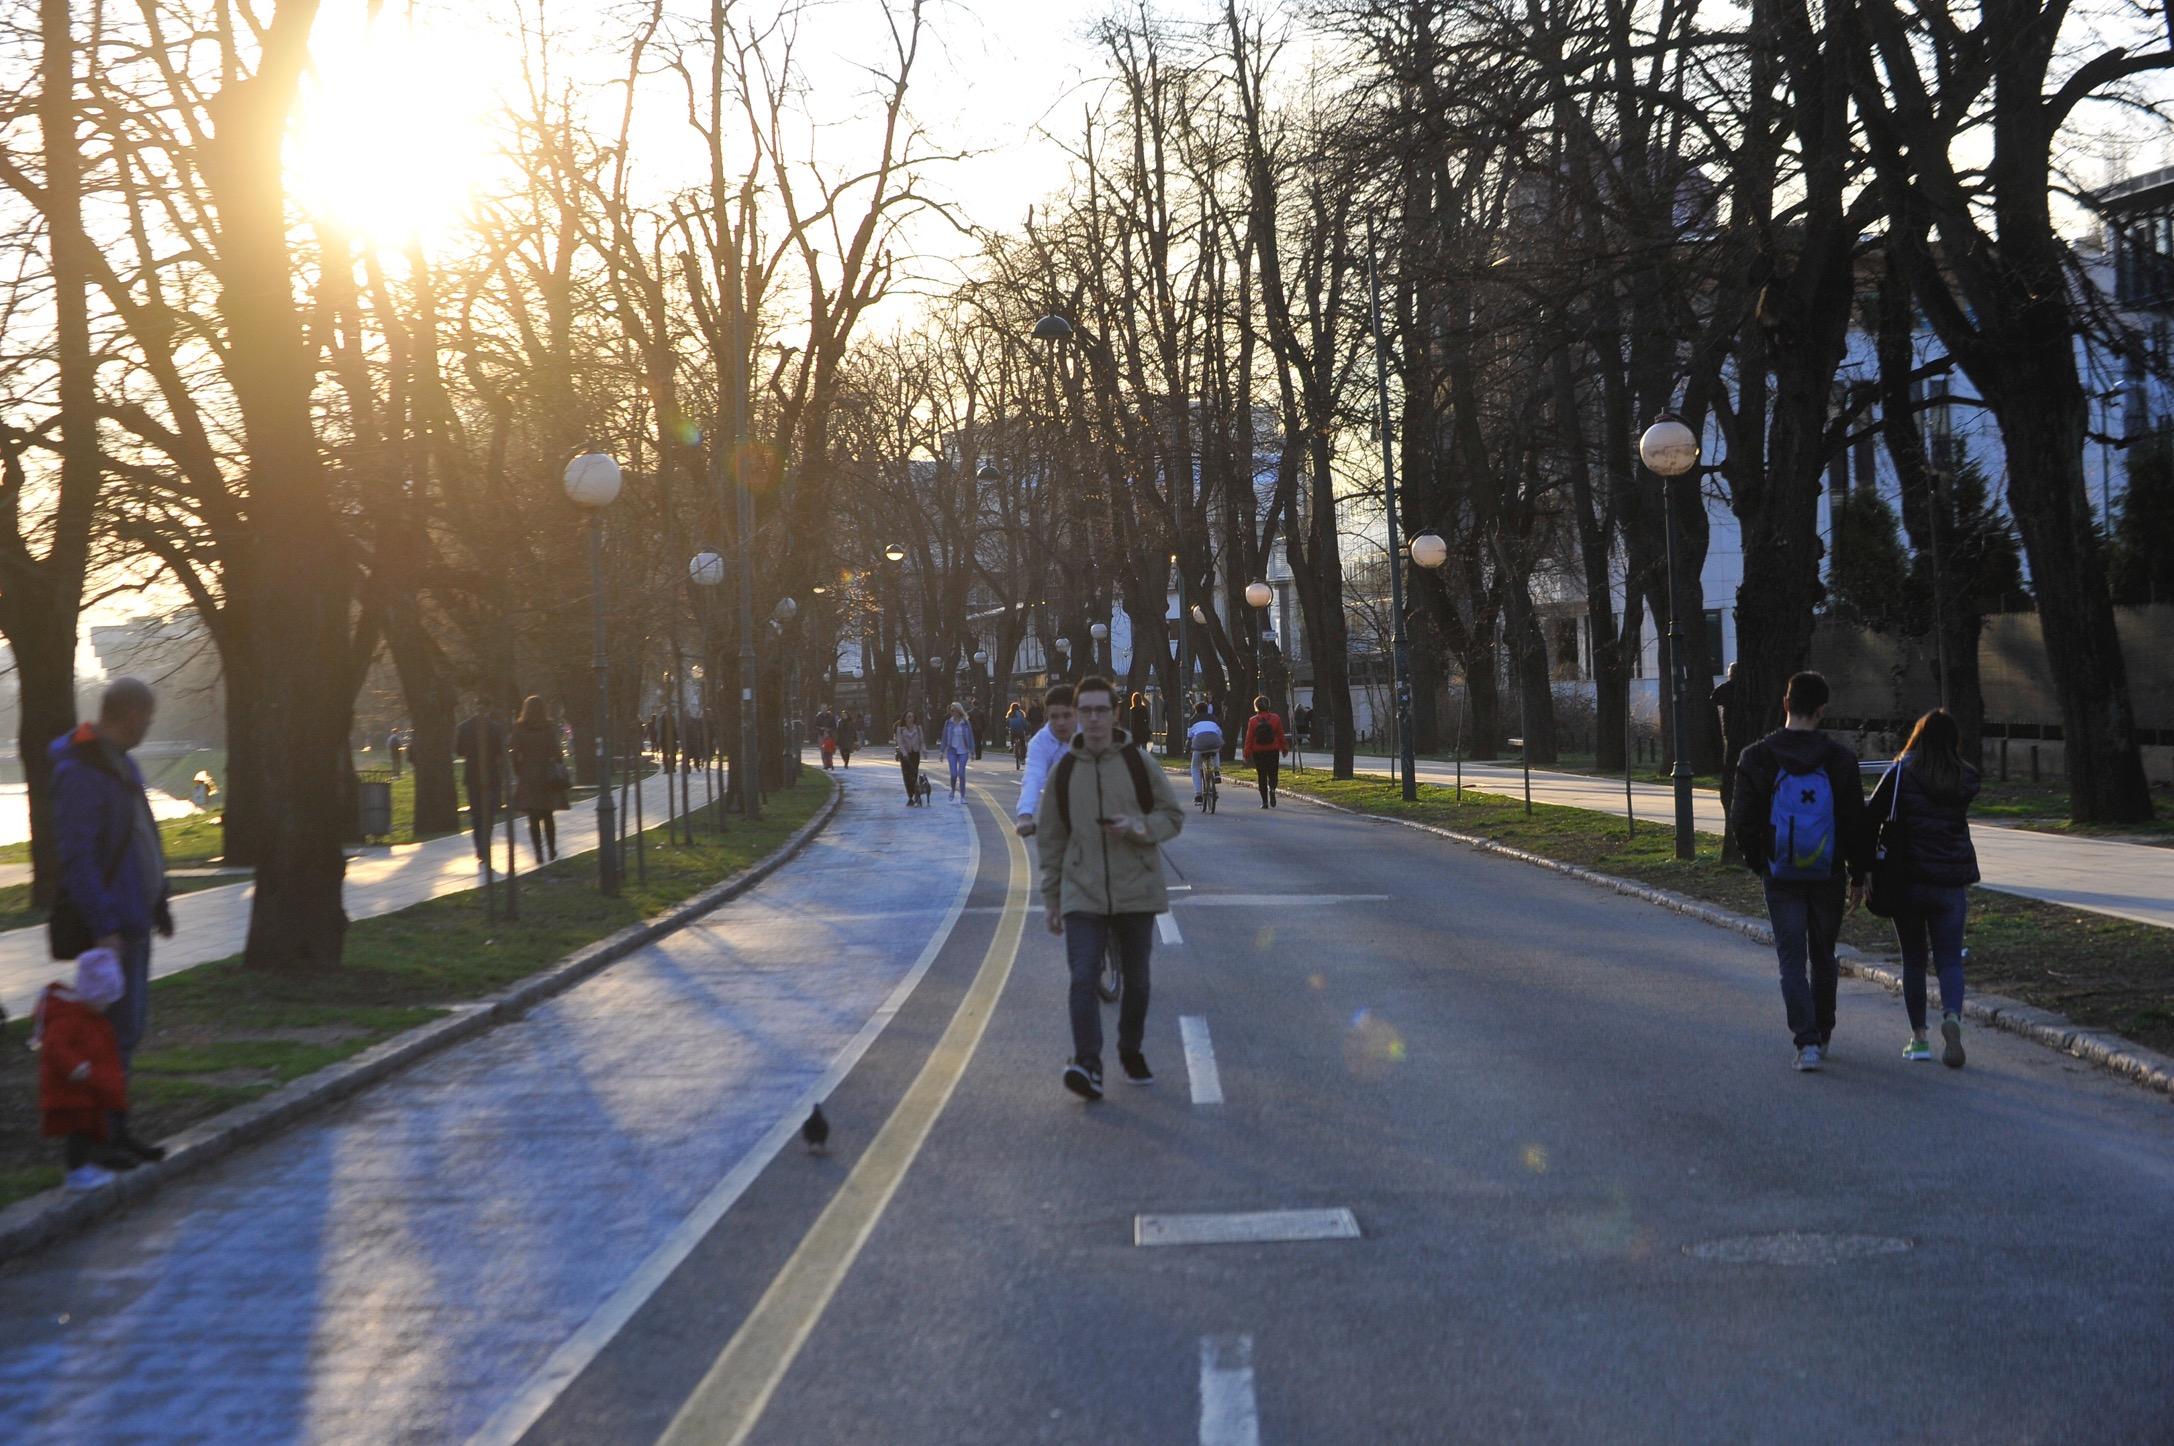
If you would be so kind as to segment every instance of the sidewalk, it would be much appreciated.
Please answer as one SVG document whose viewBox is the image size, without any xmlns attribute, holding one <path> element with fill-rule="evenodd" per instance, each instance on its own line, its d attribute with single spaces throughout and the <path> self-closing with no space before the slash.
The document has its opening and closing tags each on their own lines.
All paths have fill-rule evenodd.
<svg viewBox="0 0 2174 1446">
<path fill-rule="evenodd" d="M 1986 888 L 2163 928 L 2174 928 L 2174 858 L 2167 849 L 2024 830 L 1977 822 L 1971 831 Z M 1623 780 L 1535 769 L 1532 775 L 1532 801 L 1623 816 L 1626 808 Z M 1465 786 L 1487 793 L 1523 797 L 1523 773 L 1516 765 L 1466 761 L 1462 769 Z M 1664 828 L 1673 827 L 1673 791 L 1667 784 L 1633 783 L 1632 791 L 1638 822 Z M 1720 835 L 1725 827 L 1719 793 L 1698 790 L 1693 797 L 1697 830 Z M 1415 771 L 1422 784 L 1452 786 L 1458 774 L 1454 763 L 1420 761 Z M 1389 776 L 1391 759 L 1363 755 L 1354 761 L 1358 773 Z"/>
<path fill-rule="evenodd" d="M 954 918 L 977 862 L 966 807 L 904 808 L 889 769 L 842 772 L 847 797 L 830 825 L 782 872 L 693 926 L 627 958 L 513 1023 L 426 1062 L 311 1123 L 214 1166 L 92 1234 L 10 1267 L 0 1299 L 0 1413 L 17 1441 L 242 1441 L 464 1440 L 591 1315 L 833 1066 Z"/>
<path fill-rule="evenodd" d="M 345 880 L 345 906 L 350 920 L 380 916 L 438 896 L 478 887 L 480 879 L 470 836 L 464 832 L 409 846 L 353 846 Z M 174 940 L 153 940 L 152 976 L 161 977 L 241 952 L 246 940 L 253 884 L 247 882 L 180 895 L 171 902 L 177 932 Z M 57 975 L 43 926 L 0 932 L 0 1006 L 12 1017 L 25 1017 L 33 1010 L 38 992 Z M 593 851 L 598 840 L 593 799 L 559 815 L 558 840 L 562 857 Z M 644 822 L 653 827 L 664 820 L 665 778 L 657 774 L 644 782 Z M 518 823 L 520 868 L 525 872 L 532 864 L 525 828 Z M 504 822 L 500 822 L 494 865 L 504 865 Z M 694 797 L 700 807 L 700 783 L 697 779 Z"/>
</svg>

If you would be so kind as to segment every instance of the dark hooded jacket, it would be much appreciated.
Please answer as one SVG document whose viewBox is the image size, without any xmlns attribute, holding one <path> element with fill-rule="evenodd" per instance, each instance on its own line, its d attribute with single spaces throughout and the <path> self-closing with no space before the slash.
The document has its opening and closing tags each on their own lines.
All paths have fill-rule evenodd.
<svg viewBox="0 0 2174 1446">
<path fill-rule="evenodd" d="M 1745 865 L 1764 878 L 1772 852 L 1771 807 L 1776 780 L 1783 771 L 1801 774 L 1822 768 L 1828 777 L 1835 804 L 1837 840 L 1836 876 L 1862 881 L 1870 870 L 1873 842 L 1856 755 L 1822 731 L 1778 729 L 1742 751 L 1728 823 Z"/>
<path fill-rule="evenodd" d="M 1911 881 L 1935 886 L 1960 887 L 1979 882 L 1980 874 L 1967 820 L 1968 807 L 1982 786 L 1979 773 L 1965 765 L 1962 794 L 1958 800 L 1935 799 L 1906 754 L 1876 787 L 1867 811 L 1875 826 L 1886 818 L 1892 804 L 1899 822 L 1904 873 Z M 1893 793 L 1899 787 L 1899 802 Z"/>
</svg>

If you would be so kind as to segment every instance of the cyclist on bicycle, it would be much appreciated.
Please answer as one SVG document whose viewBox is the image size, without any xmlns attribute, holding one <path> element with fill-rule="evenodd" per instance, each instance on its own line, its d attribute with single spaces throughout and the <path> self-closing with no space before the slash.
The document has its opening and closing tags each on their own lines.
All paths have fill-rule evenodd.
<svg viewBox="0 0 2174 1446">
<path fill-rule="evenodd" d="M 1015 761 L 1015 769 L 1024 767 L 1026 761 L 1028 732 L 1026 709 L 1020 701 L 1014 700 L 1007 711 L 1004 723 L 1009 736 Z"/>
<path fill-rule="evenodd" d="M 1191 756 L 1191 773 L 1195 788 L 1195 803 L 1202 802 L 1208 770 L 1214 770 L 1219 781 L 1219 756 L 1225 742 L 1221 727 L 1210 715 L 1210 706 L 1205 700 L 1194 705 L 1193 720 L 1187 731 L 1187 749 Z"/>
</svg>

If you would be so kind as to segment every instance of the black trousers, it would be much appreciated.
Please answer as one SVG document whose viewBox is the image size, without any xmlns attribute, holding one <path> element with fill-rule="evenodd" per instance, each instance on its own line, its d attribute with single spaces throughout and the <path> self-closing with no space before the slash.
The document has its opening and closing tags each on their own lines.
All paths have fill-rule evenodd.
<svg viewBox="0 0 2174 1446">
<path fill-rule="evenodd" d="M 1272 804 L 1280 777 L 1280 755 L 1273 752 L 1255 754 L 1252 759 L 1257 773 L 1257 786 L 1263 804 Z"/>
</svg>

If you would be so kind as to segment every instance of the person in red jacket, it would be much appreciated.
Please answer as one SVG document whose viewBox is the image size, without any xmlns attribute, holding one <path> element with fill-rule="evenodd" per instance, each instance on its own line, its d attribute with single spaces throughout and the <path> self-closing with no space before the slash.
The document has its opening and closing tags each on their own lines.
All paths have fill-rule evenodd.
<svg viewBox="0 0 2174 1446">
<path fill-rule="evenodd" d="M 1275 807 L 1280 770 L 1280 760 L 1288 745 L 1283 722 L 1279 714 L 1271 710 L 1268 697 L 1261 695 L 1253 700 L 1254 712 L 1248 720 L 1242 735 L 1244 752 L 1256 771 L 1262 809 Z"/>
<path fill-rule="evenodd" d="M 98 1148 L 107 1140 L 109 1118 L 127 1110 L 126 1081 L 117 1032 L 106 1011 L 123 997 L 122 971 L 110 949 L 92 949 L 79 957 L 74 985 L 56 982 L 48 986 L 38 1002 L 35 1039 L 40 1053 L 41 1135 L 65 1140 L 66 1184 L 70 1191 L 88 1191 L 110 1184 L 114 1172 L 93 1156 L 109 1155 Z"/>
</svg>

